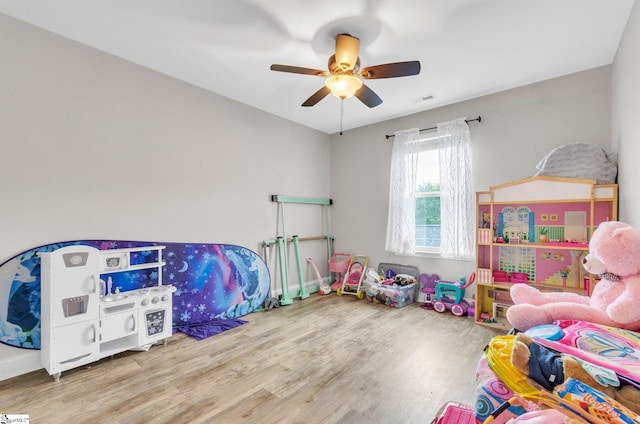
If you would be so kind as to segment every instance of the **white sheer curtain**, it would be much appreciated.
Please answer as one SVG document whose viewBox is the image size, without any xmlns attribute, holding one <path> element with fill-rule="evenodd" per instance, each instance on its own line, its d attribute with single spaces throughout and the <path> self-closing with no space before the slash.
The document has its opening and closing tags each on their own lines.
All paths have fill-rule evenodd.
<svg viewBox="0 0 640 424">
<path fill-rule="evenodd" d="M 418 157 L 419 128 L 397 131 L 396 130 L 392 152 L 388 220 L 385 250 L 400 254 L 415 254 L 415 202 L 416 180 Z"/>
<path fill-rule="evenodd" d="M 471 178 L 472 174 L 471 163 L 471 150 L 469 128 L 464 118 L 460 118 L 449 122 L 437 123 L 440 148 L 441 215 L 441 232 L 440 255 L 448 258 L 469 260 L 474 257 L 474 238 L 475 214 L 473 188 Z"/>
</svg>

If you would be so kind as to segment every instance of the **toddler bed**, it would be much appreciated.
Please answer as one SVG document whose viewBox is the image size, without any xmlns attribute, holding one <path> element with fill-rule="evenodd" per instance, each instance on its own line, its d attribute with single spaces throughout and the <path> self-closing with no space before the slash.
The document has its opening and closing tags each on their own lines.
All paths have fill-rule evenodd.
<svg viewBox="0 0 640 424">
<path fill-rule="evenodd" d="M 542 347 L 540 352 L 548 352 L 557 358 L 557 353 L 577 358 L 584 369 L 593 368 L 596 381 L 604 385 L 625 387 L 625 397 L 618 398 L 625 406 L 608 396 L 571 378 L 563 379 L 564 383 L 547 390 L 511 365 L 511 350 L 516 336 L 510 335 L 493 337 L 477 367 L 476 380 L 476 398 L 475 413 L 477 422 L 504 423 L 512 419 L 516 422 L 563 422 L 561 417 L 566 416 L 593 423 L 639 423 L 640 417 L 637 413 L 640 400 L 640 333 L 581 321 L 556 321 L 561 330 L 553 340 L 545 338 L 534 338 L 534 342 Z M 525 418 L 536 414 L 533 410 L 539 410 L 537 414 L 546 413 L 553 414 L 539 421 L 526 421 Z M 532 347 L 531 358 L 535 356 Z"/>
</svg>

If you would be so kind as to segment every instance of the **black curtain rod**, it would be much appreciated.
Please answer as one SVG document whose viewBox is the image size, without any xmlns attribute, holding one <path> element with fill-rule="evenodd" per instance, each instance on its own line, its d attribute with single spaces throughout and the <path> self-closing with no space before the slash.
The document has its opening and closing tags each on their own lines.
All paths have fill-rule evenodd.
<svg viewBox="0 0 640 424">
<path fill-rule="evenodd" d="M 481 121 L 481 116 L 478 116 L 478 118 L 467 120 L 464 121 L 467 123 L 475 121 L 476 121 L 480 123 Z M 437 125 L 436 127 L 432 127 L 423 129 L 419 129 L 420 132 L 433 130 L 437 129 Z M 389 138 L 395 137 L 395 134 L 391 135 L 385 135 L 386 139 L 391 139 Z"/>
</svg>

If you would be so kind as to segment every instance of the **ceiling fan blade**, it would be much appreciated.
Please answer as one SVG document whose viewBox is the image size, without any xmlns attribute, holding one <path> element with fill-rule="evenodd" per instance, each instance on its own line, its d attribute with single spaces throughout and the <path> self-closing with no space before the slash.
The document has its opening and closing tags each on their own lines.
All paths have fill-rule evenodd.
<svg viewBox="0 0 640 424">
<path fill-rule="evenodd" d="M 358 59 L 360 39 L 359 39 L 348 34 L 339 34 L 336 36 L 335 53 L 335 62 L 343 72 L 351 70 L 356 66 Z"/>
<path fill-rule="evenodd" d="M 367 106 L 371 108 L 375 107 L 379 105 L 383 102 L 381 98 L 371 89 L 367 85 L 363 84 L 360 89 L 356 91 L 355 96 Z"/>
<path fill-rule="evenodd" d="M 308 75 L 319 76 L 326 76 L 330 75 L 329 72 L 321 70 L 314 69 L 302 67 L 291 66 L 285 65 L 274 64 L 269 68 L 273 71 L 285 72 L 292 73 Z"/>
<path fill-rule="evenodd" d="M 301 106 L 305 107 L 309 107 L 313 106 L 329 94 L 330 94 L 330 89 L 325 86 L 321 88 L 305 101 Z"/>
<path fill-rule="evenodd" d="M 359 73 L 359 75 L 366 79 L 373 79 L 390 78 L 407 76 L 416 75 L 420 73 L 421 66 L 419 61 L 409 61 L 405 62 L 401 62 L 378 65 L 364 68 Z"/>
</svg>

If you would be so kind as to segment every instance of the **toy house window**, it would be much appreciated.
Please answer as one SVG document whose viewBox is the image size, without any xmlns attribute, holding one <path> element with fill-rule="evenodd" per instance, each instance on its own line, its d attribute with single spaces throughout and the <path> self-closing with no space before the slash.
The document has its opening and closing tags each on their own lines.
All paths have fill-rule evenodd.
<svg viewBox="0 0 640 424">
<path fill-rule="evenodd" d="M 516 249 L 505 247 L 499 247 L 499 269 L 508 273 L 519 272 L 528 273 L 528 281 L 532 282 L 536 281 L 536 250 L 532 248 L 524 248 Z"/>
<path fill-rule="evenodd" d="M 527 207 L 520 207 L 517 209 L 510 207 L 505 207 L 499 214 L 499 221 L 498 226 L 499 234 L 512 243 L 516 240 L 521 241 L 530 241 L 533 227 L 533 216 L 530 209 Z"/>
</svg>

